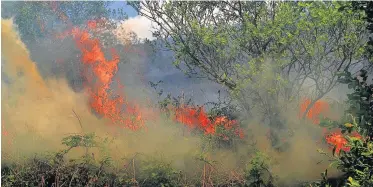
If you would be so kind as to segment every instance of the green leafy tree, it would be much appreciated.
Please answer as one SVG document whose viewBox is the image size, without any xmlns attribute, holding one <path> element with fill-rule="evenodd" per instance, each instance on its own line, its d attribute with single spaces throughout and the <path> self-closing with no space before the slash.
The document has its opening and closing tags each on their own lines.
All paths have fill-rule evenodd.
<svg viewBox="0 0 373 187">
<path fill-rule="evenodd" d="M 351 3 L 346 2 L 236 2 L 220 1 L 222 2 L 133 2 L 132 6 L 138 10 L 141 15 L 156 23 L 154 34 L 157 38 L 165 43 L 166 47 L 175 53 L 175 60 L 174 65 L 190 76 L 205 78 L 225 86 L 239 102 L 241 108 L 249 114 L 261 112 L 264 120 L 273 128 L 272 136 L 274 147 L 280 138 L 276 135 L 285 128 L 286 121 L 281 117 L 281 110 L 285 110 L 289 102 L 299 99 L 301 95 L 308 93 L 312 100 L 303 117 L 307 114 L 313 104 L 332 90 L 337 84 L 337 72 L 361 63 L 365 44 L 365 23 L 361 18 L 363 13 L 350 11 L 344 12 L 338 11 L 340 7 Z M 305 86 L 312 86 L 312 90 L 305 90 Z"/>
<path fill-rule="evenodd" d="M 34 41 L 39 38 L 47 36 L 50 34 L 51 30 L 58 28 L 62 24 L 63 26 L 63 20 L 62 16 L 66 16 L 69 21 L 73 25 L 78 25 L 85 24 L 88 20 L 92 20 L 100 18 L 108 18 L 113 16 L 113 10 L 108 9 L 111 2 L 96 1 L 98 2 L 70 1 L 72 2 L 4 2 L 2 8 L 3 11 L 2 18 L 8 18 L 13 17 L 14 21 L 18 26 L 22 39 L 27 42 Z M 126 15 L 121 11 L 117 12 L 122 12 L 122 16 L 124 19 Z M 62 12 L 65 15 L 61 15 Z"/>
<path fill-rule="evenodd" d="M 373 2 L 369 1 L 356 1 L 352 2 L 351 6 L 346 6 L 341 8 L 341 10 L 351 10 L 351 9 L 355 11 L 357 10 L 361 10 L 365 12 L 365 16 L 364 19 L 367 23 L 368 24 L 366 28 L 369 31 L 370 35 L 373 33 Z M 366 51 L 367 52 L 366 54 L 370 61 L 372 61 L 373 55 L 373 38 L 371 37 L 369 37 L 369 41 L 367 42 Z"/>
</svg>

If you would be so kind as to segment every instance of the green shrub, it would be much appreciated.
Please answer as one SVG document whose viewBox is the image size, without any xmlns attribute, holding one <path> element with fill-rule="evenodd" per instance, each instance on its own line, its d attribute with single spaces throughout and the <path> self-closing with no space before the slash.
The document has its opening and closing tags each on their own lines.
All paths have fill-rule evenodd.
<svg viewBox="0 0 373 187">
<path fill-rule="evenodd" d="M 255 155 L 252 159 L 247 167 L 245 171 L 246 186 L 255 187 L 275 187 L 274 182 L 276 181 L 276 177 L 272 175 L 272 173 L 270 170 L 270 161 L 271 161 L 269 157 L 263 153 L 257 151 Z"/>
<path fill-rule="evenodd" d="M 141 162 L 140 176 L 142 181 L 139 186 L 148 187 L 158 186 L 167 187 L 180 186 L 181 182 L 180 180 L 182 175 L 181 171 L 178 171 L 172 168 L 170 162 L 168 162 L 149 157 L 149 158 Z"/>
<path fill-rule="evenodd" d="M 349 72 L 340 73 L 341 77 L 340 82 L 347 84 L 350 89 L 354 89 L 352 93 L 348 95 L 348 102 L 350 106 L 346 112 L 346 116 L 342 119 L 345 122 L 325 121 L 320 125 L 326 127 L 333 128 L 337 127 L 341 129 L 347 143 L 345 146 L 350 150 L 341 150 L 340 154 L 336 156 L 335 152 L 336 148 L 333 149 L 334 162 L 331 164 L 344 173 L 341 178 L 347 186 L 362 187 L 368 187 L 373 186 L 373 139 L 372 141 L 373 133 L 373 106 L 372 102 L 373 92 L 373 84 L 369 85 L 367 83 L 367 73 L 365 70 L 361 70 L 359 76 L 353 78 Z M 317 184 L 319 186 L 330 186 L 330 184 L 327 180 L 327 171 L 323 175 L 323 181 Z M 361 135 L 359 137 L 352 137 L 351 134 L 354 131 Z"/>
</svg>

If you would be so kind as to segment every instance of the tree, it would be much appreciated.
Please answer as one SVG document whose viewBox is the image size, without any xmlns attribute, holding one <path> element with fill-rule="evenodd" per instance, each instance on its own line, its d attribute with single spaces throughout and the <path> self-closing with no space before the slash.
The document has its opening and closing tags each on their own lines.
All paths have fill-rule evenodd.
<svg viewBox="0 0 373 187">
<path fill-rule="evenodd" d="M 365 12 L 365 16 L 364 18 L 368 24 L 367 27 L 366 27 L 370 34 L 372 34 L 373 32 L 373 2 L 369 1 L 365 1 L 361 2 L 357 1 L 356 2 L 352 2 L 352 7 L 349 7 L 356 11 L 357 10 L 362 10 Z M 373 54 L 373 38 L 371 37 L 369 37 L 369 41 L 367 42 L 367 46 L 366 50 L 367 52 L 367 56 L 372 62 Z M 348 7 L 343 7 L 343 9 L 346 8 Z"/>
<path fill-rule="evenodd" d="M 174 52 L 176 58 L 174 65 L 190 76 L 195 76 L 208 79 L 223 85 L 234 94 L 245 111 L 250 112 L 254 109 L 262 112 L 264 117 L 277 131 L 283 128 L 285 122 L 280 113 L 288 103 L 299 98 L 302 94 L 311 92 L 306 90 L 304 86 L 313 86 L 313 90 L 311 103 L 303 115 L 303 118 L 315 102 L 327 94 L 337 83 L 337 72 L 354 66 L 361 63 L 365 42 L 365 22 L 361 20 L 362 12 L 341 12 L 337 10 L 348 2 L 342 2 L 243 2 L 223 2 L 133 2 L 131 5 L 138 10 L 140 15 L 145 16 L 156 24 L 154 36 L 165 43 L 167 48 Z"/>
<path fill-rule="evenodd" d="M 1 18 L 8 18 L 13 17 L 15 22 L 18 26 L 19 31 L 23 40 L 27 42 L 35 41 L 36 39 L 47 36 L 54 30 L 64 25 L 64 21 L 68 20 L 73 25 L 80 25 L 85 24 L 89 20 L 93 20 L 101 18 L 113 18 L 113 16 L 120 19 L 125 19 L 126 17 L 122 9 L 118 9 L 117 11 L 109 9 L 109 5 L 113 2 L 105 2 L 101 1 L 91 2 L 67 1 L 65 2 L 4 2 L 2 8 L 3 13 Z"/>
</svg>

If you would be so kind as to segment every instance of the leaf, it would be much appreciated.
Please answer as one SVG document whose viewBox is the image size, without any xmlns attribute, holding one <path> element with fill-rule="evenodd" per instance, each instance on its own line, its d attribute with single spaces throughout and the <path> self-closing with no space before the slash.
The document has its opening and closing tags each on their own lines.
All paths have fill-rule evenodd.
<svg viewBox="0 0 373 187">
<path fill-rule="evenodd" d="M 348 128 L 350 128 L 354 126 L 353 124 L 349 123 L 345 123 L 344 126 Z"/>
<path fill-rule="evenodd" d="M 225 73 L 224 72 L 222 79 L 225 80 L 227 78 L 227 74 Z"/>
<path fill-rule="evenodd" d="M 358 183 L 360 182 L 355 181 L 352 177 L 349 177 L 348 180 L 350 186 L 355 187 L 359 187 L 362 186 Z"/>
</svg>

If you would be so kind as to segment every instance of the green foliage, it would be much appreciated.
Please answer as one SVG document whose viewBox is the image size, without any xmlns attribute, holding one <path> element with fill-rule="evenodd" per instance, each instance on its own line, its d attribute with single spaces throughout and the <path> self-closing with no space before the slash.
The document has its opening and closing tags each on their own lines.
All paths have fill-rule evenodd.
<svg viewBox="0 0 373 187">
<path fill-rule="evenodd" d="M 364 19 L 367 23 L 366 29 L 371 33 L 373 33 L 373 3 L 369 1 L 355 1 L 349 6 L 347 6 L 341 7 L 341 10 L 344 11 L 363 11 L 365 12 Z M 366 49 L 366 55 L 367 57 L 370 61 L 371 63 L 373 60 L 373 38 L 371 37 L 369 37 L 369 41 L 367 42 Z"/>
<path fill-rule="evenodd" d="M 351 77 L 351 75 L 348 71 L 341 75 L 344 76 L 339 80 L 343 83 L 347 84 L 349 88 L 353 90 L 352 94 L 348 94 L 348 103 L 350 104 L 350 108 L 346 111 L 354 116 L 355 116 L 356 124 L 355 129 L 358 128 L 359 132 L 363 134 L 364 136 L 373 137 L 373 113 L 372 109 L 373 89 L 373 84 L 368 85 L 367 82 L 368 75 L 366 70 L 361 70 L 358 77 Z"/>
<path fill-rule="evenodd" d="M 349 151 L 341 151 L 340 155 L 332 164 L 345 174 L 342 178 L 348 186 L 360 186 L 364 187 L 373 185 L 373 142 L 372 137 L 373 133 L 372 122 L 372 117 L 373 113 L 372 108 L 372 91 L 373 85 L 367 85 L 367 73 L 365 70 L 361 70 L 358 77 L 353 77 L 348 71 L 338 74 L 341 76 L 340 81 L 345 84 L 348 84 L 348 87 L 354 91 L 350 94 L 348 94 L 348 101 L 350 108 L 346 111 L 347 115 L 343 120 L 348 123 L 325 121 L 321 125 L 333 128 L 334 127 L 338 127 L 342 129 L 342 133 L 347 134 L 345 137 L 348 143 L 348 144 L 344 146 L 351 148 Z M 358 132 L 361 136 L 361 138 L 349 136 L 347 133 L 351 133 L 353 131 Z M 326 186 L 326 182 L 318 184 L 320 186 Z"/>
<path fill-rule="evenodd" d="M 300 68 L 293 64 L 311 64 L 309 71 L 319 74 L 323 66 L 329 63 L 332 56 L 340 58 L 336 63 L 344 64 L 343 53 L 349 55 L 354 59 L 360 57 L 364 44 L 361 44 L 364 30 L 364 24 L 359 13 L 353 12 L 340 12 L 338 8 L 350 3 L 344 2 L 314 2 L 310 3 L 300 2 L 293 3 L 289 2 L 268 3 L 264 2 L 216 2 L 212 3 L 200 2 L 166 2 L 162 4 L 155 2 L 131 3 L 131 5 L 143 15 L 155 22 L 160 28 L 154 32 L 155 36 L 165 42 L 167 47 L 175 53 L 175 65 L 189 74 L 204 77 L 226 86 L 229 90 L 235 90 L 242 82 L 259 80 L 263 77 L 256 78 L 256 75 L 260 75 L 264 57 L 276 59 L 270 64 L 280 71 L 275 71 L 275 80 L 280 76 L 286 82 L 289 77 L 283 77 L 281 70 L 288 68 L 293 71 L 298 68 L 298 72 L 304 75 L 308 73 L 306 69 Z M 344 53 L 347 49 L 352 53 Z M 157 18 L 162 14 L 162 19 Z"/>
<path fill-rule="evenodd" d="M 7 17 L 13 17 L 14 21 L 18 28 L 23 41 L 30 42 L 48 36 L 62 25 L 63 21 L 60 16 L 61 13 L 66 14 L 69 22 L 76 26 L 78 25 L 85 24 L 89 20 L 93 20 L 99 18 L 119 17 L 121 15 L 120 19 L 125 19 L 126 17 L 122 10 L 111 10 L 107 7 L 113 2 L 108 2 L 98 1 L 94 2 L 76 1 L 67 1 L 63 2 L 4 2 L 3 6 L 6 13 Z"/>
<path fill-rule="evenodd" d="M 351 186 L 372 186 L 373 184 L 373 141 L 365 141 L 355 138 L 348 138 L 351 149 L 349 152 L 345 152 L 341 153 L 341 157 L 338 161 L 337 166 L 342 172 L 344 172 L 347 178 L 348 182 L 347 184 Z"/>
<path fill-rule="evenodd" d="M 148 158 L 141 163 L 141 172 L 140 176 L 143 182 L 140 183 L 140 186 L 149 187 L 156 186 L 169 187 L 176 186 L 180 186 L 180 182 L 181 172 L 176 170 L 171 167 L 171 163 L 153 158 Z"/>
<path fill-rule="evenodd" d="M 207 156 L 209 152 L 202 153 L 196 156 L 197 165 L 205 168 L 201 171 L 194 171 L 195 174 L 206 173 L 202 180 L 197 176 L 192 175 L 187 177 L 185 173 L 180 170 L 175 169 L 172 165 L 172 161 L 167 161 L 154 155 L 135 154 L 132 158 L 126 159 L 124 166 L 116 167 L 111 158 L 106 152 L 105 148 L 110 141 L 107 139 L 101 139 L 93 134 L 78 135 L 80 134 L 63 138 L 62 142 L 67 148 L 56 153 L 45 155 L 40 155 L 24 163 L 2 164 L 2 186 L 78 186 L 164 186 L 201 186 L 202 183 L 214 183 L 219 186 L 273 186 L 274 178 L 270 172 L 269 167 L 271 163 L 267 155 L 257 152 L 254 156 L 252 160 L 247 166 L 246 174 L 244 179 L 236 178 L 228 178 L 222 173 L 211 173 L 212 169 L 219 164 Z M 71 150 L 77 148 L 81 148 L 86 149 L 86 153 L 79 158 L 73 159 L 67 156 Z M 96 155 L 90 153 L 90 149 L 99 147 L 101 158 Z"/>
<path fill-rule="evenodd" d="M 175 65 L 188 75 L 206 78 L 224 86 L 238 102 L 241 110 L 249 114 L 256 115 L 264 121 L 268 121 L 268 125 L 272 128 L 271 139 L 273 146 L 285 149 L 286 145 L 278 145 L 279 136 L 278 132 L 287 128 L 286 122 L 280 111 L 286 109 L 287 103 L 299 98 L 301 93 L 306 92 L 305 87 L 309 79 L 315 82 L 314 103 L 332 90 L 337 83 L 336 73 L 355 64 L 362 59 L 365 48 L 366 24 L 362 19 L 363 11 L 352 11 L 340 12 L 340 8 L 351 4 L 351 2 L 232 2 L 221 1 L 223 2 L 165 2 L 161 4 L 157 2 L 148 2 L 132 3 L 133 7 L 138 10 L 140 14 L 150 19 L 159 27 L 153 34 L 164 43 L 168 49 L 175 53 Z M 303 113 L 304 117 L 312 105 Z M 158 18 L 162 15 L 162 19 Z"/>
<path fill-rule="evenodd" d="M 92 147 L 96 145 L 97 143 L 94 141 L 95 135 L 94 133 L 90 133 L 92 134 L 88 134 L 81 136 L 83 135 L 73 135 L 66 137 L 62 139 L 62 144 L 63 144 L 69 147 L 80 147 L 78 146 L 87 147 Z"/>
<path fill-rule="evenodd" d="M 245 173 L 246 184 L 249 186 L 256 187 L 275 187 L 274 183 L 276 178 L 273 176 L 270 170 L 270 166 L 271 162 L 270 158 L 266 155 L 260 152 L 257 152 L 254 156 L 250 162 L 250 165 L 246 168 Z"/>
<path fill-rule="evenodd" d="M 44 155 L 38 155 L 40 156 L 29 160 L 25 163 L 7 165 L 2 167 L 2 182 L 3 186 L 36 186 L 41 185 L 52 186 L 50 185 L 60 186 L 64 185 L 71 186 L 85 186 L 89 185 L 98 186 L 102 186 L 108 184 L 108 182 L 113 182 L 113 173 L 111 173 L 104 171 L 104 167 L 112 167 L 112 162 L 110 157 L 104 156 L 101 158 L 96 158 L 94 154 L 88 154 L 89 149 L 96 146 L 105 146 L 96 142 L 97 137 L 93 134 L 88 134 L 86 135 L 74 135 L 67 137 L 62 140 L 62 143 L 68 147 L 68 148 L 54 154 Z M 63 157 L 70 152 L 74 148 L 79 148 L 77 147 L 86 148 L 86 153 L 79 159 L 67 159 Z M 101 150 L 102 155 L 105 155 L 104 149 Z M 102 140 L 103 143 L 107 143 L 107 140 Z"/>
<path fill-rule="evenodd" d="M 317 186 L 322 187 L 328 187 L 339 186 L 343 186 L 345 183 L 344 184 L 342 180 L 342 184 L 338 178 L 337 180 L 335 184 L 336 185 L 333 185 L 330 179 L 329 177 L 328 179 L 328 171 L 326 168 L 325 172 L 322 172 L 321 175 L 322 179 L 319 181 L 305 184 L 305 185 L 302 186 L 307 187 L 305 186 L 315 187 Z"/>
</svg>

